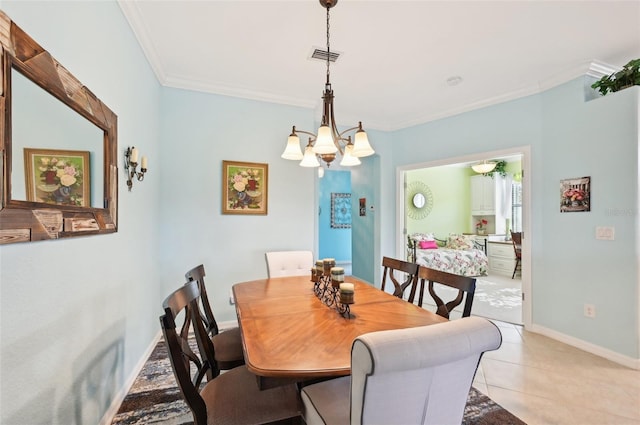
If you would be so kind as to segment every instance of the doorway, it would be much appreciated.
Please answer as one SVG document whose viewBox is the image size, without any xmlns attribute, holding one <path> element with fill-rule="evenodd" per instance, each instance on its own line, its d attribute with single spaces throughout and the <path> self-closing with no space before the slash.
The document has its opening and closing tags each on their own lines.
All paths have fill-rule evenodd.
<svg viewBox="0 0 640 425">
<path fill-rule="evenodd" d="M 319 180 L 318 191 L 318 224 L 319 258 L 335 258 L 337 266 L 344 268 L 347 275 L 351 275 L 352 261 L 352 233 L 351 224 L 352 220 L 351 177 L 351 172 L 343 170 L 331 170 L 327 169 Z"/>
<path fill-rule="evenodd" d="M 490 246 L 513 251 L 510 241 L 504 240 L 510 229 L 523 231 L 521 278 L 519 286 L 515 279 L 511 279 L 512 270 L 499 270 L 499 267 L 489 268 L 489 275 L 478 278 L 478 287 L 474 304 L 479 314 L 490 315 L 484 311 L 485 307 L 498 308 L 503 305 L 504 309 L 493 313 L 510 313 L 497 315 L 494 319 L 524 324 L 526 328 L 531 322 L 531 301 L 530 256 L 531 236 L 525 232 L 529 227 L 531 206 L 530 197 L 530 176 L 526 175 L 525 170 L 529 170 L 530 154 L 529 146 L 499 151 L 488 152 L 448 159 L 399 167 L 397 171 L 397 230 L 396 252 L 399 258 L 405 258 L 407 234 L 434 232 L 439 239 L 447 236 L 449 232 L 476 233 L 475 225 L 478 218 L 470 214 L 470 190 L 468 182 L 471 174 L 468 170 L 471 165 L 487 159 L 498 160 L 519 161 L 521 174 L 517 178 L 513 193 L 509 182 L 509 201 L 515 201 L 514 194 L 519 195 L 518 202 L 510 202 L 508 218 L 513 221 L 491 223 L 490 232 L 502 234 L 502 246 L 495 243 Z M 407 175 L 422 169 L 449 169 L 450 176 L 462 175 L 466 180 L 467 189 L 456 203 L 456 208 L 447 213 L 446 206 L 453 191 L 446 191 L 446 178 L 431 179 L 426 185 L 430 186 L 432 199 L 429 215 L 418 219 L 424 223 L 421 228 L 415 219 L 416 213 L 412 214 L 411 205 L 407 198 L 412 183 L 406 181 Z M 500 236 L 494 235 L 493 240 L 497 242 Z M 481 286 L 488 289 L 484 292 L 480 290 Z"/>
</svg>

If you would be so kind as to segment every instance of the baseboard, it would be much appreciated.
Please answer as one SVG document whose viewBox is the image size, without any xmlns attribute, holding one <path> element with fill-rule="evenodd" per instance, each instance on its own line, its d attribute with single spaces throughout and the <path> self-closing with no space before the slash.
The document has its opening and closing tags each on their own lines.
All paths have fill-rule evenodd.
<svg viewBox="0 0 640 425">
<path fill-rule="evenodd" d="M 118 393 L 114 397 L 112 402 L 99 423 L 99 425 L 110 425 L 113 421 L 113 419 L 117 413 L 121 404 L 131 388 L 137 377 L 140 373 L 146 362 L 162 336 L 162 332 L 158 330 L 158 333 L 151 342 L 146 351 L 145 351 Z"/>
<path fill-rule="evenodd" d="M 222 331 L 226 330 L 230 328 L 237 327 L 238 325 L 237 319 L 236 321 L 231 320 L 233 321 L 218 322 L 218 326 L 220 331 Z"/>
<path fill-rule="evenodd" d="M 588 342 L 536 324 L 532 324 L 531 328 L 526 329 L 536 333 L 538 333 L 553 339 L 598 356 L 632 369 L 640 370 L 640 359 L 635 359 L 613 351 Z"/>
</svg>

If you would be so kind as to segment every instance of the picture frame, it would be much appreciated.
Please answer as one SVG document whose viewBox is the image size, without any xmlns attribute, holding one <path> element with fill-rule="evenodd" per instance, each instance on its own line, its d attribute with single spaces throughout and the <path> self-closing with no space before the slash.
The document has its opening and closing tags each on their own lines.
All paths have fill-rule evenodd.
<svg viewBox="0 0 640 425">
<path fill-rule="evenodd" d="M 351 210 L 352 212 L 351 203 L 351 193 L 331 193 L 331 222 L 330 227 L 336 229 L 346 229 L 351 228 L 352 217 Z"/>
<path fill-rule="evenodd" d="M 91 207 L 91 186 L 90 151 L 24 148 L 26 195 L 27 201 L 38 202 L 55 205 L 86 207 Z"/>
<path fill-rule="evenodd" d="M 590 211 L 591 199 L 590 193 L 591 177 L 587 175 L 587 177 L 564 179 L 560 181 L 560 213 L 571 212 L 586 212 Z"/>
<path fill-rule="evenodd" d="M 264 163 L 242 162 L 223 160 L 222 191 L 222 214 L 229 214 L 252 215 L 267 215 L 268 211 L 268 164 Z"/>
</svg>

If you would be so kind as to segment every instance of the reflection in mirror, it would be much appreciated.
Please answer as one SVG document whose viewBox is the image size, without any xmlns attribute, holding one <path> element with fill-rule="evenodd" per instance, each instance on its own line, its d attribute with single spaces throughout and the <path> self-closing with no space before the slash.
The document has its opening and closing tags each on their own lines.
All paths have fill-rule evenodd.
<svg viewBox="0 0 640 425">
<path fill-rule="evenodd" d="M 12 176 L 11 199 L 33 201 L 61 205 L 90 206 L 96 208 L 103 208 L 104 165 L 103 131 L 81 115 L 77 113 L 21 74 L 18 70 L 12 69 Z M 72 151 L 88 153 L 89 163 L 79 162 L 70 157 L 60 156 L 61 151 Z M 41 155 L 34 154 L 32 158 L 26 158 L 26 149 L 33 150 Z M 83 193 L 90 195 L 88 199 L 84 199 Z M 27 177 L 32 180 L 27 184 Z M 32 162 L 27 166 L 28 159 Z M 30 168 L 31 173 L 26 172 Z"/>
<path fill-rule="evenodd" d="M 117 232 L 118 191 L 117 138 L 117 115 L 42 47 L 0 10 L 0 78 L 0 147 L 2 172 L 0 184 L 0 244 L 46 240 Z"/>
</svg>

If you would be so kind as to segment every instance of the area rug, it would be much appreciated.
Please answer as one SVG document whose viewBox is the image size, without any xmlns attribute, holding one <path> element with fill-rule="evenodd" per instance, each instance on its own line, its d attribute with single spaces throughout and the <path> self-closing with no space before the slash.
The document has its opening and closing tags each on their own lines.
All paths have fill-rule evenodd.
<svg viewBox="0 0 640 425">
<path fill-rule="evenodd" d="M 173 373 L 164 342 L 161 339 L 154 349 L 124 400 L 112 422 L 113 425 L 154 424 L 180 425 L 193 423 L 192 415 L 183 400 L 174 378 Z M 464 415 L 463 425 L 527 425 L 515 416 L 472 387 L 470 391 Z"/>
</svg>

